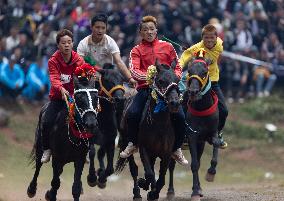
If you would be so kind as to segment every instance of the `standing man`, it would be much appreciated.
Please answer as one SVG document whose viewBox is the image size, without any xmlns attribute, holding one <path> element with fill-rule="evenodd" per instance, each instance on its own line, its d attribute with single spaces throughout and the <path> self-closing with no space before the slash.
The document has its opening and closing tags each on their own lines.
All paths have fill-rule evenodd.
<svg viewBox="0 0 284 201">
<path fill-rule="evenodd" d="M 49 136 L 51 131 L 53 127 L 57 116 L 60 111 L 66 107 L 65 98 L 64 100 L 65 95 L 72 96 L 74 92 L 73 75 L 76 68 L 84 63 L 84 61 L 73 49 L 73 36 L 72 32 L 66 29 L 62 29 L 64 30 L 59 31 L 56 37 L 56 41 L 58 49 L 51 57 L 48 61 L 48 69 L 50 77 L 51 85 L 49 96 L 50 100 L 42 117 L 42 137 L 44 153 L 41 159 L 41 163 L 46 163 L 50 160 L 51 152 L 49 145 Z"/>
<path fill-rule="evenodd" d="M 226 119 L 228 115 L 228 110 L 226 105 L 224 96 L 221 89 L 219 85 L 219 72 L 218 61 L 219 57 L 223 50 L 223 42 L 217 35 L 217 31 L 215 25 L 208 24 L 203 27 L 201 35 L 202 39 L 200 42 L 192 46 L 183 52 L 180 59 L 180 64 L 183 68 L 187 67 L 188 63 L 193 57 L 195 52 L 197 52 L 200 48 L 204 48 L 206 52 L 205 58 L 211 59 L 211 63 L 209 66 L 209 76 L 212 83 L 212 87 L 213 91 L 217 94 L 218 98 L 219 118 L 219 124 L 218 128 L 219 134 L 218 134 L 220 141 L 220 148 L 227 148 L 227 143 L 223 139 L 221 132 L 225 125 Z"/>
<path fill-rule="evenodd" d="M 146 76 L 148 67 L 155 64 L 155 60 L 158 59 L 160 63 L 166 64 L 170 66 L 173 61 L 178 59 L 176 52 L 172 45 L 168 42 L 162 41 L 157 38 L 157 22 L 155 17 L 151 16 L 144 16 L 139 26 L 139 33 L 142 38 L 142 42 L 131 50 L 130 57 L 130 68 L 132 76 L 139 82 L 137 88 L 138 92 L 135 96 L 128 110 L 127 122 L 128 126 L 128 133 L 129 143 L 125 150 L 120 153 L 120 158 L 126 158 L 138 151 L 137 150 L 137 137 L 139 130 L 139 123 L 142 117 L 143 110 L 147 101 L 148 96 L 150 92 L 149 87 L 146 81 Z M 188 162 L 184 156 L 180 148 L 183 142 L 186 130 L 185 121 L 185 116 L 180 105 L 179 111 L 171 117 L 173 123 L 175 134 L 175 140 L 172 158 L 182 165 L 187 166 Z M 176 75 L 180 78 L 181 76 L 181 69 L 178 61 L 175 68 Z"/>
<path fill-rule="evenodd" d="M 134 86 L 136 85 L 136 81 L 132 77 L 129 71 L 124 63 L 121 58 L 119 48 L 115 41 L 110 36 L 106 34 L 107 26 L 107 15 L 103 14 L 98 14 L 92 18 L 91 22 L 92 34 L 86 37 L 79 42 L 77 49 L 78 54 L 84 58 L 86 62 L 88 62 L 92 65 L 97 65 L 102 66 L 106 63 L 116 64 L 118 68 L 125 77 L 130 84 Z"/>
</svg>

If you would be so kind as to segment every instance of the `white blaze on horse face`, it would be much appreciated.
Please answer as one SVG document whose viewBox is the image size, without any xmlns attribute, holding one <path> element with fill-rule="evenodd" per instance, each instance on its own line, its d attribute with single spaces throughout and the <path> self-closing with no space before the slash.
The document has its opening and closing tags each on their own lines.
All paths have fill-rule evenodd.
<svg viewBox="0 0 284 201">
<path fill-rule="evenodd" d="M 141 25 L 141 27 L 140 34 L 143 40 L 145 40 L 149 42 L 150 42 L 154 41 L 157 35 L 157 29 L 154 23 L 152 22 L 146 22 Z"/>
</svg>

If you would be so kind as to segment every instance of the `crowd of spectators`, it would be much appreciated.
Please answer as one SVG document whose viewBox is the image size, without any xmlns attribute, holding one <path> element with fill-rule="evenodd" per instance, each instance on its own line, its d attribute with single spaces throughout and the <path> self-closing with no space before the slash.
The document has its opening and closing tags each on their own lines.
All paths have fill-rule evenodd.
<svg viewBox="0 0 284 201">
<path fill-rule="evenodd" d="M 137 32 L 138 24 L 142 16 L 150 14 L 158 19 L 158 31 L 160 39 L 164 36 L 186 47 L 200 41 L 201 29 L 204 24 L 211 23 L 216 25 L 219 35 L 224 41 L 224 50 L 272 63 L 274 67 L 262 66 L 253 66 L 252 64 L 222 57 L 220 65 L 222 84 L 230 101 L 237 100 L 242 102 L 249 92 L 255 92 L 256 97 L 269 96 L 276 79 L 277 65 L 284 65 L 284 0 L 152 0 L 29 0 L 0 0 L 0 97 L 7 96 L 14 98 L 21 97 L 31 101 L 41 100 L 48 95 L 49 83 L 47 69 L 47 61 L 56 49 L 55 35 L 58 30 L 64 28 L 71 30 L 74 34 L 74 45 L 75 49 L 81 39 L 90 34 L 90 20 L 97 12 L 104 12 L 108 14 L 109 18 L 108 34 L 114 38 L 120 48 L 123 59 L 127 65 L 130 50 L 139 40 Z M 175 46 L 179 56 L 182 52 L 181 47 Z"/>
</svg>

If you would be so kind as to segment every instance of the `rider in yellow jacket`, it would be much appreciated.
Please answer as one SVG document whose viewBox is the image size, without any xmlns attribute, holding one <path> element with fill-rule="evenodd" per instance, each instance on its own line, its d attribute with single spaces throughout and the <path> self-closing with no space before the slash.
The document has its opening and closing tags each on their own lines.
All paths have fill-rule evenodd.
<svg viewBox="0 0 284 201">
<path fill-rule="evenodd" d="M 218 61 L 219 57 L 223 50 L 223 41 L 217 35 L 217 31 L 214 25 L 209 24 L 204 26 L 202 30 L 202 35 L 201 33 L 202 40 L 196 44 L 187 49 L 183 52 L 179 61 L 182 68 L 187 67 L 188 62 L 190 61 L 196 52 L 202 48 L 206 51 L 205 58 L 209 59 L 212 62 L 209 66 L 209 76 L 212 83 L 212 88 L 217 95 L 219 100 L 218 104 L 219 112 L 219 124 L 218 128 L 220 140 L 220 148 L 227 148 L 227 143 L 223 140 L 221 132 L 225 124 L 226 119 L 228 115 L 228 110 L 225 101 L 225 99 L 218 82 L 219 80 L 219 72 Z M 184 72 L 183 74 L 182 81 L 184 81 L 185 77 Z M 182 82 L 179 85 L 184 86 Z"/>
</svg>

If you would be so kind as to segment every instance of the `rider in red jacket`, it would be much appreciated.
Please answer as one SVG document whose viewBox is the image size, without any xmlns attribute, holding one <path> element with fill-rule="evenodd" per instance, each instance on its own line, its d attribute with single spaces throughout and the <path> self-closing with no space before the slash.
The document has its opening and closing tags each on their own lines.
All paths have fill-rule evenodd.
<svg viewBox="0 0 284 201">
<path fill-rule="evenodd" d="M 130 54 L 130 70 L 134 79 L 138 81 L 138 84 L 137 89 L 142 88 L 148 87 L 146 83 L 146 76 L 147 70 L 149 66 L 154 64 L 156 59 L 158 59 L 160 63 L 169 65 L 170 66 L 172 61 L 178 58 L 177 54 L 174 48 L 170 43 L 160 40 L 156 38 L 152 41 L 142 40 L 142 42 L 138 45 L 133 48 Z M 179 64 L 179 62 L 177 62 L 175 70 L 176 75 L 180 78 L 181 76 L 181 68 Z"/>
<path fill-rule="evenodd" d="M 129 143 L 125 150 L 120 153 L 120 158 L 126 158 L 128 157 L 137 151 L 137 136 L 139 127 L 139 123 L 150 91 L 148 86 L 146 83 L 146 77 L 147 69 L 150 65 L 154 65 L 157 57 L 160 63 L 170 65 L 174 60 L 178 61 L 178 56 L 177 55 L 173 47 L 170 43 L 163 41 L 157 39 L 157 25 L 156 18 L 152 16 L 144 16 L 140 25 L 140 34 L 142 38 L 142 42 L 138 45 L 133 48 L 130 54 L 130 70 L 133 77 L 138 83 L 137 90 L 138 92 L 135 96 L 132 103 L 129 108 L 127 117 L 128 131 L 127 135 L 129 139 Z M 185 134 L 186 129 L 185 124 L 185 116 L 183 112 L 181 105 L 179 111 L 175 114 L 171 116 L 172 121 L 174 126 L 175 134 L 175 142 L 172 157 L 179 163 L 184 166 L 188 165 L 188 161 L 185 158 L 181 151 L 180 147 L 183 142 Z M 181 74 L 181 69 L 179 63 L 177 62 L 175 69 L 175 72 L 180 78 Z"/>
<path fill-rule="evenodd" d="M 77 66 L 83 65 L 84 61 L 73 49 L 73 36 L 72 32 L 66 29 L 62 29 L 64 30 L 59 31 L 56 38 L 58 49 L 51 57 L 48 62 L 48 68 L 50 77 L 51 85 L 51 89 L 49 95 L 50 100 L 45 106 L 45 111 L 42 116 L 42 141 L 44 153 L 41 159 L 41 163 L 45 163 L 50 160 L 51 152 L 49 145 L 49 136 L 52 129 L 53 129 L 54 123 L 58 114 L 65 106 L 64 95 L 73 95 L 74 91 L 73 80 L 73 74 Z"/>
</svg>

